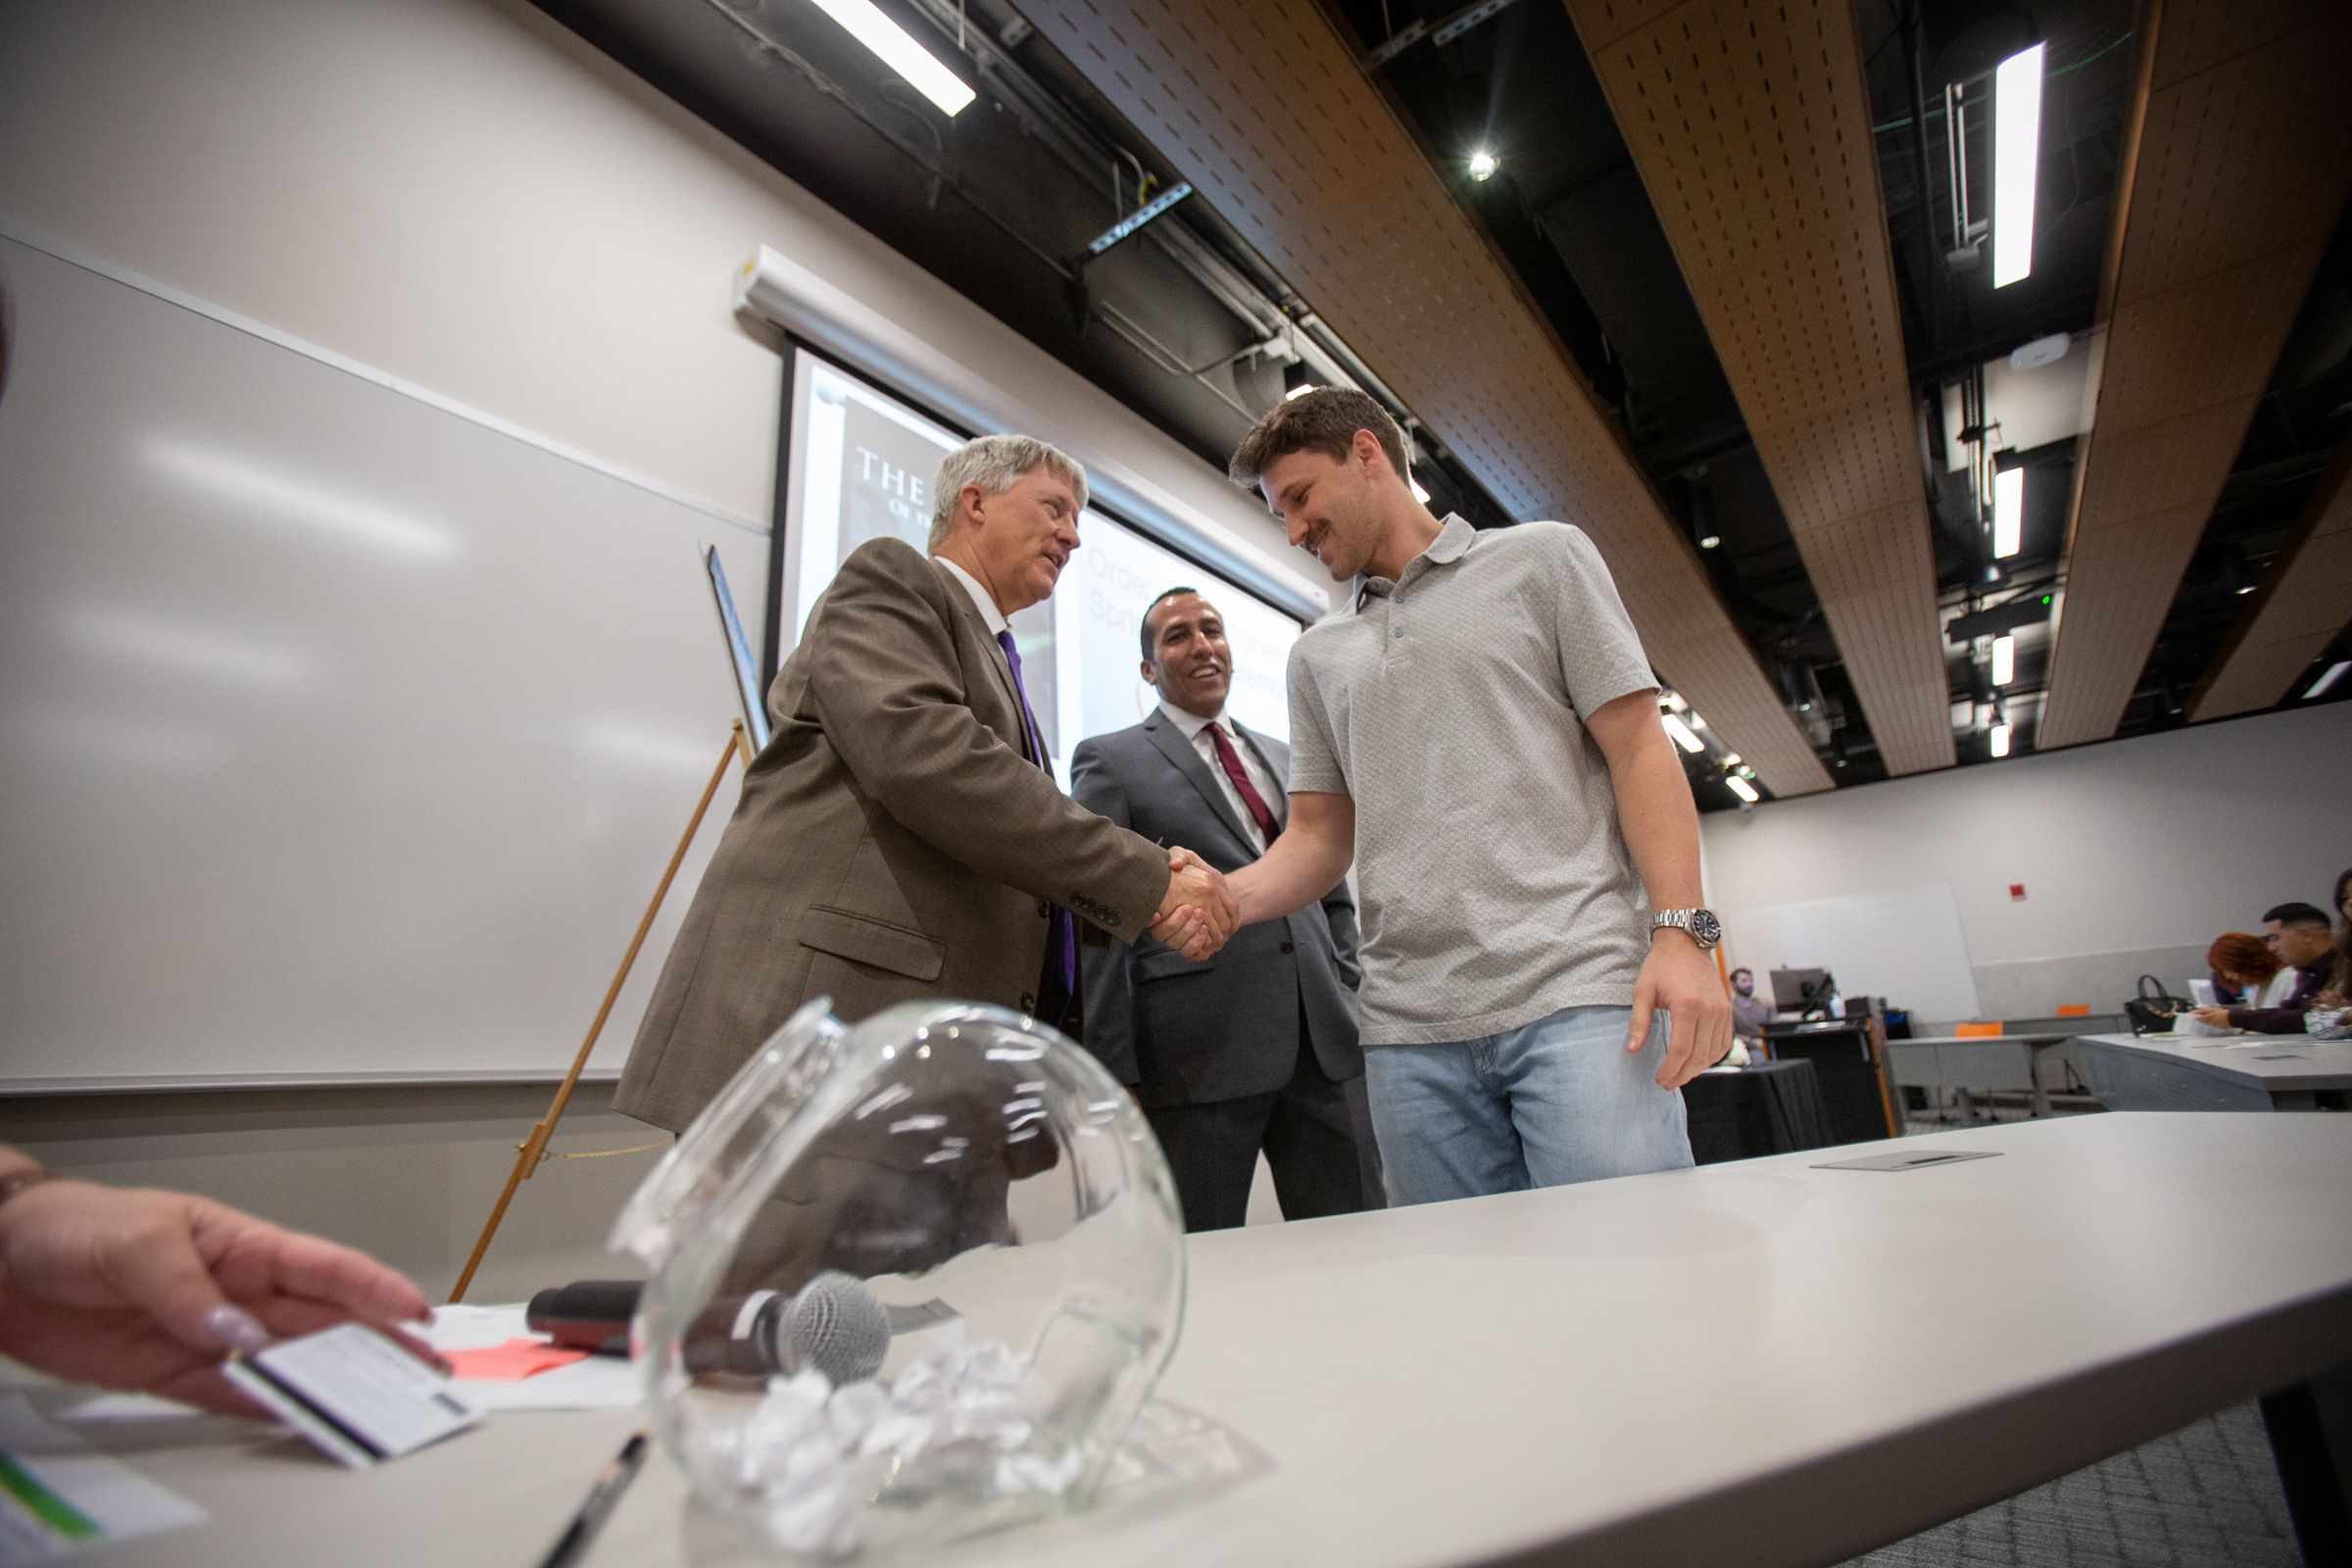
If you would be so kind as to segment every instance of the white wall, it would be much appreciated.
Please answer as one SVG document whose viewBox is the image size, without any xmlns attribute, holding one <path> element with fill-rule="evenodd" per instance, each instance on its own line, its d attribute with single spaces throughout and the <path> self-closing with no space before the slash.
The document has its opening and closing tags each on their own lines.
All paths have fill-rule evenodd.
<svg viewBox="0 0 2352 1568">
<path fill-rule="evenodd" d="M 1206 465 L 975 306 L 518 0 L 15 0 L 0 9 L 0 214 L 103 259 L 764 525 L 770 511 L 780 389 L 779 362 L 764 333 L 739 325 L 730 305 L 736 270 L 764 243 L 818 273 L 1054 423 L 1036 433 L 1116 459 L 1252 550 L 1276 562 L 1290 554 L 1278 528 Z"/>
<path fill-rule="evenodd" d="M 1278 529 L 1207 465 L 519 0 L 14 0 L 0 8 L 0 219 L 623 471 L 761 530 L 769 520 L 781 376 L 772 340 L 731 313 L 734 270 L 764 243 L 818 270 L 1058 422 L 1039 433 L 1107 452 L 1261 557 L 1287 554 Z M 199 1190 L 373 1249 L 445 1290 L 544 1090 L 441 1089 L 0 1101 L 0 1131 L 58 1166 Z M 652 1154 L 554 1167 L 524 1189 L 484 1289 L 505 1297 L 591 1268 L 613 1208 Z M 637 1134 L 594 1090 L 578 1102 L 560 1145 L 617 1148 Z"/>
<path fill-rule="evenodd" d="M 2213 937 L 2227 930 L 2259 931 L 2262 910 L 2289 899 L 2326 905 L 2336 876 L 2352 858 L 2352 710 L 2338 705 L 2271 714 L 1770 804 L 1748 812 L 1708 814 L 1702 827 L 1710 898 L 1725 911 L 1948 884 L 1955 900 L 1986 1018 L 2045 1016 L 2060 1003 L 2085 1003 L 2109 1012 L 2144 968 L 2177 982 L 2204 972 L 2202 954 Z M 1733 964 L 1741 961 L 1736 925 L 1726 939 Z M 2026 887 L 2022 903 L 2009 899 L 2011 882 Z"/>
</svg>

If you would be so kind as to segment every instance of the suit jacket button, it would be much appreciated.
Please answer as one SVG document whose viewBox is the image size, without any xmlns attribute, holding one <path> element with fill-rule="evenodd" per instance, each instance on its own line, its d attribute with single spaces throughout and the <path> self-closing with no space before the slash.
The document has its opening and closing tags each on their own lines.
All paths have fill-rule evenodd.
<svg viewBox="0 0 2352 1568">
<path fill-rule="evenodd" d="M 1280 944 L 1279 952 L 1286 955 L 1292 954 L 1295 951 L 1293 942 L 1286 941 Z"/>
</svg>

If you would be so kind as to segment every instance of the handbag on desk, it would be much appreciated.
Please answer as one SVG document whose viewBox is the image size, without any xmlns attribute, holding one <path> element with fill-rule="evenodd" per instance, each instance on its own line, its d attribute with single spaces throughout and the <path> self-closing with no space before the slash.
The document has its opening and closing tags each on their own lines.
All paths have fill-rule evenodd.
<svg viewBox="0 0 2352 1568">
<path fill-rule="evenodd" d="M 2154 976 L 2144 974 L 2139 977 L 2137 995 L 2124 1003 L 2124 1009 L 2136 1036 L 2174 1029 L 2176 1015 L 2190 1013 L 2195 1005 L 2191 1001 L 2170 995 L 2163 982 Z"/>
</svg>

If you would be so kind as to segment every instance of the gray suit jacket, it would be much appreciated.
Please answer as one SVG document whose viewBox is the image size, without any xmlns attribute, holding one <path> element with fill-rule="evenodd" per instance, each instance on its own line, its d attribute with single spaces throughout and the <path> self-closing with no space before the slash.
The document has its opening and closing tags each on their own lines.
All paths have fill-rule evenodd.
<svg viewBox="0 0 2352 1568">
<path fill-rule="evenodd" d="M 814 608 L 806 635 L 770 689 L 773 737 L 757 758 L 654 992 L 614 1100 L 617 1109 L 660 1126 L 681 1130 L 805 999 L 829 994 L 841 1018 L 853 1022 L 900 1001 L 933 996 L 1034 1009 L 1052 900 L 1126 941 L 1147 928 L 1169 882 L 1165 851 L 1075 805 L 1031 759 L 1008 663 L 964 590 L 941 564 L 891 538 L 854 550 Z"/>
<path fill-rule="evenodd" d="M 1243 927 L 1213 958 L 1197 962 L 1146 936 L 1132 946 L 1093 936 L 1080 949 L 1086 1046 L 1149 1106 L 1213 1103 L 1281 1090 L 1296 1070 L 1302 1005 L 1311 1047 L 1327 1076 L 1344 1081 L 1364 1072 L 1358 1030 L 1355 908 L 1344 880 L 1324 901 L 1284 918 Z M 1231 872 L 1258 856 L 1207 764 L 1177 726 L 1156 710 L 1141 725 L 1084 741 L 1074 754 L 1072 795 L 1086 808 L 1166 845 L 1189 848 L 1221 871 Z M 1254 747 L 1277 780 L 1287 780 L 1290 755 L 1283 743 L 1234 726 L 1242 742 Z M 1267 802 L 1278 822 L 1287 822 L 1287 795 Z"/>
</svg>

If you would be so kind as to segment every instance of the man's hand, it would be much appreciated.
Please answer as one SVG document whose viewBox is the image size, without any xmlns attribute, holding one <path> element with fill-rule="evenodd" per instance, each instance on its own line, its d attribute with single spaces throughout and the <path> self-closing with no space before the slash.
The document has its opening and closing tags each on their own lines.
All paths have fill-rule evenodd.
<svg viewBox="0 0 2352 1568">
<path fill-rule="evenodd" d="M 1170 851 L 1171 879 L 1150 929 L 1152 936 L 1196 961 L 1213 956 L 1229 939 L 1238 922 L 1237 904 L 1222 875 L 1190 851 L 1179 847 Z"/>
<path fill-rule="evenodd" d="M 1677 1089 L 1729 1054 L 1732 1044 L 1732 1007 L 1711 960 L 1686 933 L 1668 927 L 1654 933 L 1651 950 L 1637 978 L 1626 1052 L 1636 1054 L 1645 1046 L 1655 1008 L 1664 1008 L 1672 1017 L 1668 1049 L 1654 1081 L 1663 1088 Z"/>
<path fill-rule="evenodd" d="M 253 1413 L 253 1408 L 216 1370 L 224 1354 L 356 1319 L 383 1328 L 427 1315 L 428 1303 L 414 1284 L 360 1251 L 287 1230 L 202 1198 L 160 1191 L 121 1190 L 74 1180 L 53 1180 L 22 1192 L 0 1206 L 0 1352 L 64 1379 L 121 1390 L 139 1390 L 223 1412 Z"/>
<path fill-rule="evenodd" d="M 2194 1009 L 2190 1016 L 2207 1025 L 2218 1027 L 2230 1027 L 2230 1009 L 2223 1006 L 2207 1006 Z"/>
</svg>

